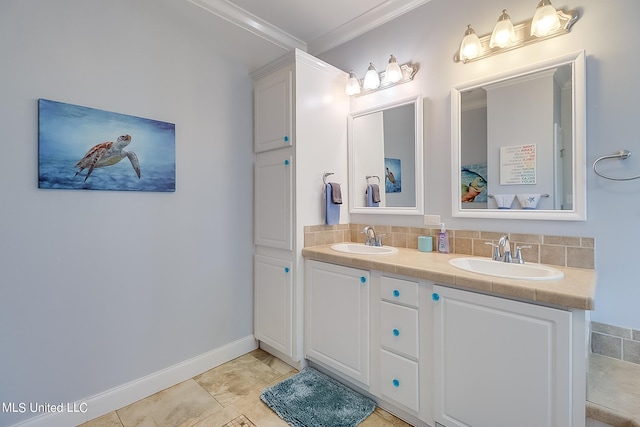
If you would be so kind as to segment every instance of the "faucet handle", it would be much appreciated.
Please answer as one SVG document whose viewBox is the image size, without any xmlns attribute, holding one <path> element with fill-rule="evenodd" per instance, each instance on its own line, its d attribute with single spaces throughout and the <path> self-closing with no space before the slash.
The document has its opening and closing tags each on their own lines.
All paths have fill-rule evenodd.
<svg viewBox="0 0 640 427">
<path fill-rule="evenodd" d="M 530 246 L 516 246 L 516 254 L 514 260 L 513 258 L 513 262 L 521 264 L 524 264 L 524 260 L 521 251 L 521 249 L 527 249 L 533 247 L 529 245 Z"/>
<path fill-rule="evenodd" d="M 378 234 L 377 237 L 375 244 L 377 246 L 383 246 L 382 236 L 386 236 L 386 233 L 380 233 L 382 234 Z"/>
<path fill-rule="evenodd" d="M 491 242 L 485 242 L 485 245 L 491 245 L 493 249 L 492 252 L 492 259 L 495 261 L 497 261 L 501 259 L 500 250 L 500 245 L 493 242 L 493 241 Z"/>
</svg>

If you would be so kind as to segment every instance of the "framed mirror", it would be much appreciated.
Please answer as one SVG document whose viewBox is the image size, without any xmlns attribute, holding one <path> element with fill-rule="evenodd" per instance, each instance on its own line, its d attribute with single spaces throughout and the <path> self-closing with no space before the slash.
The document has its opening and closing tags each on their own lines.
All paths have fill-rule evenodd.
<svg viewBox="0 0 640 427">
<path fill-rule="evenodd" d="M 585 55 L 582 51 L 453 87 L 451 92 L 452 136 L 452 213 L 454 217 L 585 221 L 586 217 L 586 102 Z"/>
<path fill-rule="evenodd" d="M 423 214 L 422 121 L 422 99 L 420 95 L 368 108 L 350 114 L 348 122 L 350 213 L 372 213 L 419 215 Z"/>
</svg>

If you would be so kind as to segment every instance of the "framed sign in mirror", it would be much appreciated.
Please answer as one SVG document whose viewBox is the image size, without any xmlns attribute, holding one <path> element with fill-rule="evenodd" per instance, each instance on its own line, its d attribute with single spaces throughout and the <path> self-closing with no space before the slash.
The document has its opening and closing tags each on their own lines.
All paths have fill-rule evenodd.
<svg viewBox="0 0 640 427">
<path fill-rule="evenodd" d="M 585 99 L 586 85 L 584 52 L 578 52 L 531 65 L 512 71 L 493 75 L 453 87 L 451 91 L 452 137 L 452 216 L 457 217 L 586 221 L 586 148 Z"/>
</svg>

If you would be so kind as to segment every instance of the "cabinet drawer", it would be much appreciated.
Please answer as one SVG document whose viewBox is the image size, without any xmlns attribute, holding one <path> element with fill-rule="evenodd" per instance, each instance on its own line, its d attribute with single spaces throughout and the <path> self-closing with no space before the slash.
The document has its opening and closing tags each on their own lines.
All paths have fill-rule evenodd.
<svg viewBox="0 0 640 427">
<path fill-rule="evenodd" d="M 418 282 L 384 276 L 381 276 L 381 298 L 384 300 L 408 305 L 414 307 L 418 307 Z"/>
<path fill-rule="evenodd" d="M 382 395 L 411 409 L 417 412 L 419 408 L 418 369 L 418 363 L 384 350 L 380 350 L 380 390 Z"/>
<path fill-rule="evenodd" d="M 380 303 L 380 342 L 383 347 L 408 357 L 418 358 L 418 313 L 416 309 L 406 307 L 382 301 Z"/>
</svg>

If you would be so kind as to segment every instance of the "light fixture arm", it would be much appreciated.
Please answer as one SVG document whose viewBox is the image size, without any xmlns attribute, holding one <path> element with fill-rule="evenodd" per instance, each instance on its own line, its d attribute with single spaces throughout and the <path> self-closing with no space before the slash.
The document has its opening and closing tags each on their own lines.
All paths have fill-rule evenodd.
<svg viewBox="0 0 640 427">
<path fill-rule="evenodd" d="M 493 55 L 511 50 L 527 45 L 569 33 L 572 26 L 580 18 L 579 10 L 576 8 L 567 11 L 563 10 L 558 10 L 557 12 L 560 23 L 560 28 L 544 36 L 537 37 L 531 35 L 531 19 L 519 23 L 514 25 L 514 29 L 516 37 L 516 41 L 503 48 L 497 47 L 492 48 L 489 46 L 492 33 L 479 37 L 482 48 L 481 52 L 474 58 L 464 60 L 460 58 L 460 53 L 458 50 L 454 56 L 454 62 L 461 62 L 465 63 L 474 61 L 488 57 Z"/>
</svg>

